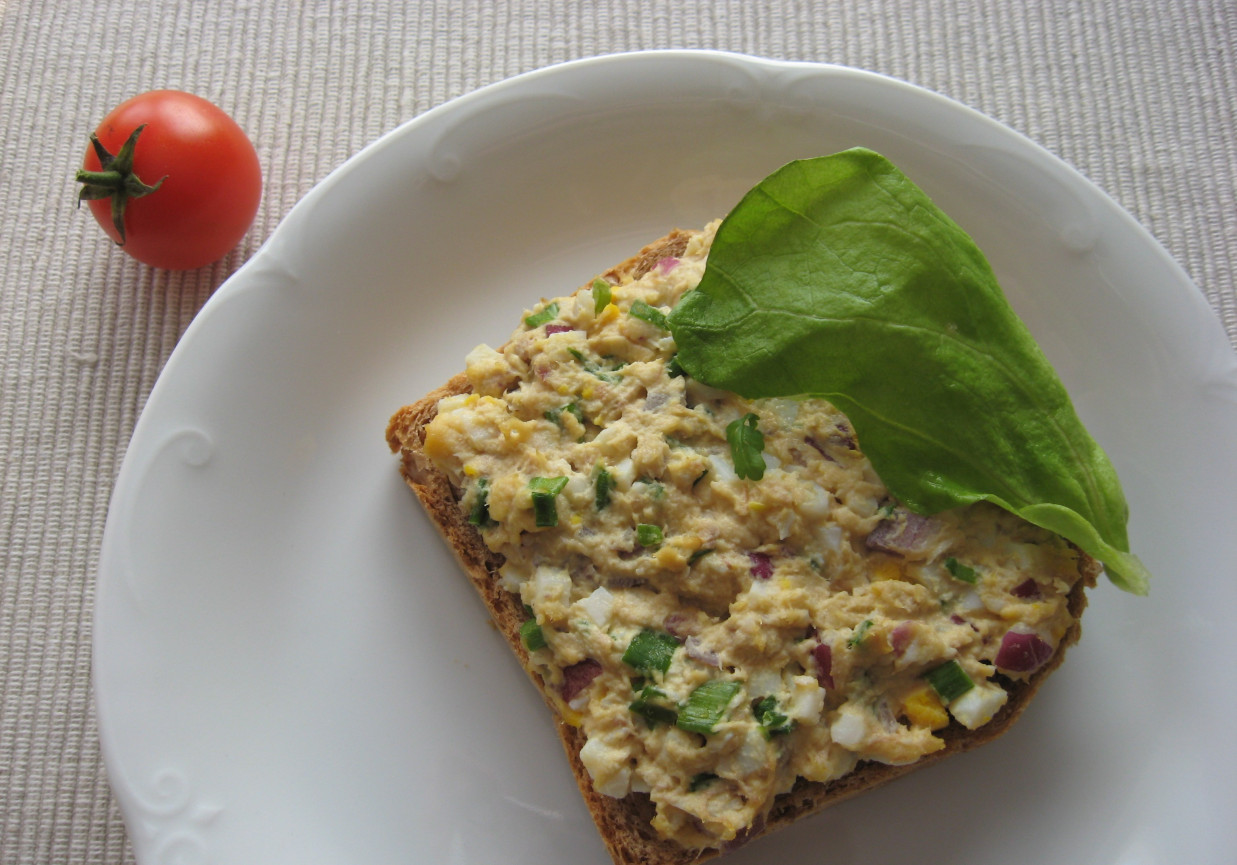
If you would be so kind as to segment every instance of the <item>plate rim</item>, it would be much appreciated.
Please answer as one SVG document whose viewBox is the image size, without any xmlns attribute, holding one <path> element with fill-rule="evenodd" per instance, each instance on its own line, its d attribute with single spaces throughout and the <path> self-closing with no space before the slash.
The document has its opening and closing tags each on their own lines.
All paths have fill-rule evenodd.
<svg viewBox="0 0 1237 865">
<path fill-rule="evenodd" d="M 1203 309 L 1214 333 L 1229 344 L 1221 323 L 1198 286 L 1158 240 L 1104 190 L 1072 166 L 1023 133 L 959 101 L 931 89 L 882 73 L 839 64 L 765 58 L 736 52 L 701 49 L 664 49 L 603 54 L 559 62 L 501 79 L 441 103 L 383 133 L 331 170 L 297 201 L 252 256 L 208 298 L 174 348 L 153 385 L 136 422 L 110 494 L 94 588 L 91 670 L 95 685 L 93 696 L 101 751 L 108 776 L 122 808 L 131 836 L 136 817 L 126 804 L 132 793 L 121 782 L 123 758 L 114 736 L 113 720 L 101 682 L 106 682 L 107 628 L 101 616 L 99 600 L 107 593 L 116 591 L 117 576 L 109 570 L 109 551 L 123 527 L 123 502 L 133 495 L 135 461 L 148 436 L 146 429 L 156 422 L 167 392 L 173 389 L 182 364 L 190 363 L 201 333 L 214 326 L 215 310 L 262 268 L 277 263 L 280 247 L 303 218 L 359 165 L 378 149 L 397 145 L 402 138 L 470 106 L 481 106 L 537 81 L 583 69 L 642 62 L 726 62 L 768 68 L 818 72 L 871 81 L 921 100 L 930 100 L 945 111 L 962 112 L 971 120 L 985 124 L 1036 154 L 1039 168 L 1063 173 L 1074 184 L 1080 184 L 1106 208 L 1106 217 L 1120 220 L 1146 250 L 1153 251 L 1176 278 L 1165 290 L 1192 297 L 1190 315 L 1204 325 Z M 1237 367 L 1236 354 L 1229 372 Z M 134 836 L 135 856 L 139 846 Z"/>
</svg>

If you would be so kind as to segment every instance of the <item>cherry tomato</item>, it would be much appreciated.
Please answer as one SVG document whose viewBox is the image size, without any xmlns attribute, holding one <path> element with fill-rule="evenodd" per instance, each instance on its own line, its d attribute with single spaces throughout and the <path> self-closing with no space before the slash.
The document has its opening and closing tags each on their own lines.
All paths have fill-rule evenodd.
<svg viewBox="0 0 1237 865">
<path fill-rule="evenodd" d="M 104 231 L 136 260 L 164 269 L 192 269 L 214 262 L 234 248 L 252 224 L 261 196 L 261 170 L 254 147 L 239 126 L 219 108 L 201 97 L 180 91 L 160 90 L 139 94 L 116 107 L 97 127 L 77 178 L 83 185 L 81 194 Z"/>
</svg>

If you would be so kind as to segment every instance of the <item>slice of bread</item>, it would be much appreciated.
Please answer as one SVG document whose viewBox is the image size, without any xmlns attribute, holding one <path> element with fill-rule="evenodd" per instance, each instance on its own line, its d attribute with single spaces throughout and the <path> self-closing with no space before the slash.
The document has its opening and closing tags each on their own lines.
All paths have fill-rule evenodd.
<svg viewBox="0 0 1237 865">
<path fill-rule="evenodd" d="M 477 590 L 495 624 L 522 663 L 549 706 L 579 788 L 613 860 L 620 865 L 679 865 L 711 858 L 719 849 L 687 849 L 660 837 L 649 823 L 655 809 L 646 794 L 632 793 L 619 800 L 597 792 L 579 756 L 586 739 L 581 730 L 566 723 L 558 711 L 562 701 L 548 691 L 540 676 L 534 670 L 518 632 L 527 617 L 519 597 L 502 588 L 497 575 L 504 557 L 488 549 L 459 503 L 460 493 L 422 451 L 426 427 L 435 416 L 440 399 L 469 392 L 468 379 L 461 373 L 422 399 L 395 412 L 385 432 L 390 449 L 399 456 L 401 472 Z M 1010 697 L 994 718 L 976 730 L 969 730 L 954 722 L 936 734 L 946 743 L 943 749 L 906 766 L 863 761 L 850 773 L 830 783 L 798 781 L 790 791 L 779 796 L 764 822 L 743 833 L 727 846 L 745 843 L 854 795 L 876 787 L 913 770 L 988 742 L 1006 732 L 1050 673 L 1060 665 L 1065 651 L 1080 635 L 1078 621 L 1086 604 L 1085 589 L 1094 585 L 1100 569 L 1098 562 L 1079 554 L 1080 575 L 1067 601 L 1074 622 L 1060 642 L 1054 656 L 1027 679 L 1004 684 Z M 649 245 L 602 276 L 613 284 L 640 277 L 665 258 L 681 255 L 695 233 L 677 230 Z"/>
</svg>

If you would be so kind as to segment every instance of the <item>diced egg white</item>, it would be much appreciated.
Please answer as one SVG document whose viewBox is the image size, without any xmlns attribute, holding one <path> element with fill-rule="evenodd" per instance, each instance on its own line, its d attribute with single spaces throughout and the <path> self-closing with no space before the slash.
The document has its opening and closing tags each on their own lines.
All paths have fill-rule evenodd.
<svg viewBox="0 0 1237 865">
<path fill-rule="evenodd" d="M 787 717 L 794 721 L 812 724 L 817 722 L 823 710 L 825 694 L 824 690 L 815 678 L 810 676 L 796 676 L 792 679 L 790 697 L 786 704 L 785 709 Z"/>
<path fill-rule="evenodd" d="M 833 741 L 844 748 L 857 749 L 864 743 L 868 734 L 868 723 L 867 716 L 863 709 L 850 703 L 846 703 L 839 710 L 837 716 L 830 727 L 830 735 Z"/>
<path fill-rule="evenodd" d="M 991 720 L 1008 699 L 1006 691 L 995 685 L 980 684 L 974 687 L 950 703 L 948 707 L 953 717 L 969 729 L 976 729 Z"/>
<path fill-rule="evenodd" d="M 602 585 L 587 596 L 576 603 L 577 607 L 583 611 L 586 616 L 599 626 L 605 627 L 609 624 L 614 603 L 614 595 Z"/>
<path fill-rule="evenodd" d="M 579 756 L 594 783 L 594 788 L 603 795 L 621 798 L 629 793 L 632 773 L 627 761 L 628 756 L 625 750 L 611 746 L 601 737 L 591 737 L 579 751 Z"/>
</svg>

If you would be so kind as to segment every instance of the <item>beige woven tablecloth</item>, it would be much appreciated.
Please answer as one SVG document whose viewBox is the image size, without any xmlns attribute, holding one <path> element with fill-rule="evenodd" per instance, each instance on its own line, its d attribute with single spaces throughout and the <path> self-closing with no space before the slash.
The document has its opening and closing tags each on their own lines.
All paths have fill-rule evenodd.
<svg viewBox="0 0 1237 865">
<path fill-rule="evenodd" d="M 509 76 L 572 58 L 633 49 L 718 48 L 777 58 L 834 62 L 887 73 L 956 98 L 1024 133 L 1075 166 L 1121 203 L 1183 264 L 1237 342 L 1237 293 L 1232 262 L 1237 246 L 1237 6 L 1232 0 L 1040 0 L 1026 4 L 986 0 L 699 0 L 677 3 L 636 0 L 560 3 L 453 0 L 343 2 L 0 0 L 0 863 L 122 863 L 133 857 L 102 766 L 92 705 L 90 654 L 95 573 L 109 493 L 143 402 L 178 339 L 207 298 L 262 242 L 295 202 L 344 159 L 387 130 L 447 100 Z M 192 90 L 226 107 L 255 141 L 266 178 L 265 196 L 251 233 L 226 260 L 196 272 L 167 274 L 136 264 L 106 242 L 86 211 L 75 211 L 73 174 L 93 125 L 115 102 L 159 86 Z"/>
</svg>

